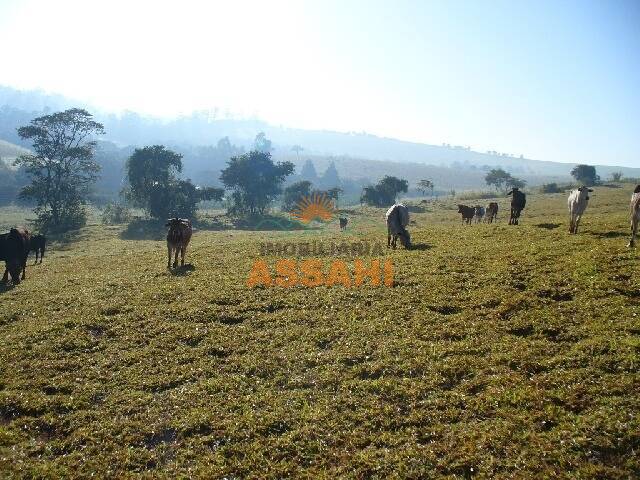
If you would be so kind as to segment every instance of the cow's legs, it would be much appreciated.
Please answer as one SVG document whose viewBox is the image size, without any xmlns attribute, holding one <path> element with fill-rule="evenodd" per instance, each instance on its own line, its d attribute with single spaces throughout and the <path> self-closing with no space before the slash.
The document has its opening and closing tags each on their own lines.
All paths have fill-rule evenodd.
<svg viewBox="0 0 640 480">
<path fill-rule="evenodd" d="M 184 266 L 185 262 L 186 247 L 181 247 L 181 265 Z"/>
<path fill-rule="evenodd" d="M 9 273 L 8 268 L 5 264 L 5 269 L 4 274 L 2 279 L 2 283 L 7 283 L 8 279 L 8 275 Z"/>
<path fill-rule="evenodd" d="M 171 268 L 171 264 L 172 250 L 170 246 L 167 247 L 168 251 L 168 259 L 167 268 Z"/>
<path fill-rule="evenodd" d="M 638 225 L 638 221 L 636 217 L 634 216 L 631 221 L 631 237 L 628 246 L 629 247 L 631 248 L 635 246 L 635 238 L 637 234 Z"/>
<path fill-rule="evenodd" d="M 173 266 L 173 268 L 177 268 L 178 264 L 178 261 L 179 249 L 177 246 L 175 249 L 175 256 Z"/>
<path fill-rule="evenodd" d="M 388 237 L 387 248 L 390 248 L 391 242 L 391 235 L 392 234 L 388 233 Z"/>
<path fill-rule="evenodd" d="M 579 223 L 581 219 L 581 217 L 579 214 L 576 218 L 574 228 L 574 234 L 576 234 L 578 233 L 578 229 Z"/>
<path fill-rule="evenodd" d="M 27 255 L 24 256 L 22 263 L 22 280 L 25 280 L 26 276 L 26 267 L 28 256 L 28 252 Z"/>
</svg>

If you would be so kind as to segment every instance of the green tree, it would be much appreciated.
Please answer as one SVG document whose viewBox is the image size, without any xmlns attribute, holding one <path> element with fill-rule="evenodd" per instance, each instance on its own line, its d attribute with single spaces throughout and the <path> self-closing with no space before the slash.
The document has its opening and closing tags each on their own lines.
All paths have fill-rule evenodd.
<svg viewBox="0 0 640 480">
<path fill-rule="evenodd" d="M 227 168 L 222 171 L 220 179 L 226 187 L 233 190 L 232 197 L 233 203 L 230 213 L 235 214 L 264 214 L 267 208 L 282 191 L 282 185 L 286 177 L 294 173 L 294 165 L 290 162 L 280 162 L 275 165 L 269 152 L 254 151 L 229 159 Z"/>
<path fill-rule="evenodd" d="M 288 212 L 294 209 L 302 199 L 304 197 L 309 197 L 311 192 L 311 182 L 305 180 L 297 182 L 284 189 L 283 202 L 283 210 Z"/>
<path fill-rule="evenodd" d="M 525 180 L 509 175 L 509 176 L 506 180 L 505 184 L 508 189 L 516 188 L 521 189 L 525 187 L 527 182 Z"/>
<path fill-rule="evenodd" d="M 571 171 L 571 175 L 579 182 L 587 186 L 592 186 L 600 181 L 600 177 L 597 175 L 595 167 L 593 166 L 583 164 L 579 164 L 574 167 Z"/>
<path fill-rule="evenodd" d="M 303 166 L 300 173 L 300 177 L 304 180 L 308 180 L 312 183 L 316 183 L 318 179 L 317 173 L 313 163 L 311 160 L 307 160 Z"/>
<path fill-rule="evenodd" d="M 431 196 L 433 196 L 434 185 L 432 181 L 428 179 L 423 179 L 418 182 L 418 188 L 422 193 L 424 195 L 427 193 L 425 192 L 431 190 Z"/>
<path fill-rule="evenodd" d="M 340 179 L 334 162 L 331 162 L 329 166 L 325 172 L 320 179 L 319 183 L 322 188 L 327 189 L 338 187 L 340 183 Z"/>
<path fill-rule="evenodd" d="M 296 153 L 297 160 L 299 161 L 299 153 L 303 151 L 305 149 L 299 145 L 295 145 L 290 149 Z"/>
<path fill-rule="evenodd" d="M 485 183 L 489 186 L 494 186 L 498 190 L 503 190 L 508 181 L 512 179 L 511 175 L 507 172 L 500 168 L 496 169 L 492 169 L 486 174 L 485 179 Z"/>
<path fill-rule="evenodd" d="M 198 188 L 188 180 L 182 180 L 177 177 L 182 170 L 182 155 L 172 151 L 161 145 L 154 145 L 135 150 L 127 161 L 126 169 L 129 186 L 125 193 L 128 200 L 137 206 L 145 209 L 151 217 L 158 219 L 177 216 L 190 218 L 194 216 L 196 211 L 198 202 L 206 200 L 221 200 L 225 190 L 217 188 Z"/>
<path fill-rule="evenodd" d="M 100 168 L 94 158 L 95 140 L 91 139 L 96 135 L 105 134 L 103 125 L 93 120 L 92 115 L 85 110 L 75 108 L 35 118 L 28 126 L 19 127 L 18 133 L 22 139 L 31 141 L 34 154 L 22 155 L 14 163 L 22 167 L 30 179 L 30 183 L 21 189 L 21 197 L 34 200 L 37 206 L 35 210 L 38 217 L 38 228 L 44 231 L 65 231 L 83 226 L 86 222 L 86 214 L 83 207 L 91 186 L 97 179 Z"/>
<path fill-rule="evenodd" d="M 270 153 L 273 149 L 271 140 L 269 140 L 264 132 L 259 132 L 256 136 L 254 141 L 253 150 L 264 153 Z"/>
<path fill-rule="evenodd" d="M 408 192 L 408 182 L 409 181 L 392 176 L 386 176 L 374 186 L 365 187 L 361 195 L 361 203 L 380 207 L 387 206 L 395 203 L 398 194 L 404 192 Z"/>
</svg>

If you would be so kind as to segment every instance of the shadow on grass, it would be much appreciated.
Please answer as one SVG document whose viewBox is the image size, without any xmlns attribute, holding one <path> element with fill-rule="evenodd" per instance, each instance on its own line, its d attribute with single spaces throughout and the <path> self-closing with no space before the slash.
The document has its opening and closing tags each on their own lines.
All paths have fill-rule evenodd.
<svg viewBox="0 0 640 480">
<path fill-rule="evenodd" d="M 16 285 L 12 282 L 10 283 L 6 283 L 0 282 L 0 294 L 13 290 L 13 287 L 14 289 Z"/>
<path fill-rule="evenodd" d="M 241 230 L 268 231 L 285 231 L 308 230 L 317 230 L 320 228 L 307 226 L 300 222 L 289 219 L 283 216 L 265 215 L 263 216 L 252 216 L 232 219 L 232 223 L 236 230 Z"/>
<path fill-rule="evenodd" d="M 185 265 L 170 269 L 169 270 L 172 276 L 185 276 L 189 273 L 196 270 L 195 266 L 191 264 L 185 264 Z"/>
<path fill-rule="evenodd" d="M 428 244 L 424 244 L 420 243 L 422 244 L 413 244 L 409 250 L 413 250 L 422 251 L 429 250 L 433 248 L 433 246 Z"/>
<path fill-rule="evenodd" d="M 133 219 L 120 234 L 120 238 L 126 240 L 161 240 L 165 238 L 166 234 L 166 228 L 162 222 L 155 219 Z"/>
<path fill-rule="evenodd" d="M 591 235 L 600 238 L 620 238 L 629 236 L 629 233 L 625 232 L 615 231 L 610 231 L 608 232 L 590 232 Z"/>
<path fill-rule="evenodd" d="M 537 224 L 535 225 L 536 227 L 548 230 L 552 230 L 560 227 L 561 225 L 562 224 L 550 223 L 540 223 L 542 224 Z"/>
<path fill-rule="evenodd" d="M 51 246 L 57 250 L 67 250 L 73 244 L 89 238 L 89 232 L 82 230 L 73 230 L 63 233 L 46 233 L 47 243 L 47 248 L 51 248 Z"/>
</svg>

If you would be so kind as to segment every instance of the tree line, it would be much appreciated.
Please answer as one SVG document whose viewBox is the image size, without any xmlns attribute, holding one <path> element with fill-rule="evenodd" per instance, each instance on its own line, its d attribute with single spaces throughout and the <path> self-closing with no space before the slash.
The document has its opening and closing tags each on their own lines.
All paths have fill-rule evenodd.
<svg viewBox="0 0 640 480">
<path fill-rule="evenodd" d="M 194 218 L 199 201 L 226 201 L 229 215 L 264 215 L 276 199 L 282 199 L 282 210 L 291 211 L 303 197 L 322 192 L 337 203 L 342 192 L 336 168 L 333 162 L 320 180 L 309 160 L 302 168 L 301 176 L 311 178 L 320 183 L 336 185 L 322 190 L 313 187 L 315 182 L 306 179 L 293 183 L 284 189 L 285 180 L 295 172 L 294 164 L 288 161 L 276 162 L 271 158 L 272 142 L 262 133 L 258 133 L 249 152 L 234 150 L 227 138 L 220 141 L 218 147 L 230 154 L 225 168 L 221 170 L 220 180 L 224 188 L 196 185 L 189 180 L 181 178 L 183 168 L 182 155 L 159 144 L 135 149 L 125 162 L 126 183 L 121 193 L 127 204 L 143 209 L 151 218 L 160 219 L 176 216 Z M 94 157 L 97 138 L 105 133 L 104 126 L 95 120 L 86 110 L 75 108 L 34 118 L 29 125 L 18 128 L 17 132 L 21 139 L 32 144 L 32 153 L 20 156 L 14 163 L 29 182 L 20 190 L 19 197 L 34 203 L 38 229 L 42 231 L 60 232 L 85 226 L 87 217 L 85 209 L 91 187 L 99 177 L 100 167 Z M 399 194 L 408 192 L 408 180 L 386 175 L 377 184 L 364 186 L 360 198 L 361 204 L 383 207 L 393 204 Z M 500 169 L 491 169 L 484 178 L 487 184 L 497 189 L 522 188 L 527 183 Z M 570 172 L 576 179 L 587 185 L 593 185 L 599 181 L 595 168 L 587 165 L 578 165 Z M 434 189 L 433 181 L 424 179 L 416 186 L 423 194 Z M 126 216 L 124 206 L 110 206 L 107 212 L 121 218 Z M 293 149 L 298 155 L 303 149 L 297 145 Z"/>
</svg>

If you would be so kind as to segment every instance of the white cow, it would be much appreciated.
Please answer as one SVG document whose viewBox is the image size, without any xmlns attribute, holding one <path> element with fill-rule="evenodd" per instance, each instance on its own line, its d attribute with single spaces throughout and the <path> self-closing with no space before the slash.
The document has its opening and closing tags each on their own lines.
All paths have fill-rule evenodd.
<svg viewBox="0 0 640 480">
<path fill-rule="evenodd" d="M 400 238 L 402 245 L 409 249 L 411 246 L 410 235 L 406 228 L 409 223 L 409 212 L 406 206 L 402 204 L 395 204 L 387 210 L 385 217 L 388 229 L 388 247 L 396 248 L 397 239 Z"/>
<path fill-rule="evenodd" d="M 594 191 L 584 186 L 571 191 L 568 198 L 568 204 L 570 216 L 570 225 L 569 232 L 573 234 L 577 234 L 579 222 L 583 214 L 587 207 L 589 198 L 589 193 Z"/>
<path fill-rule="evenodd" d="M 631 238 L 629 242 L 628 247 L 635 247 L 635 238 L 637 234 L 638 228 L 640 221 L 640 185 L 637 185 L 631 198 L 630 206 L 631 228 Z"/>
</svg>

